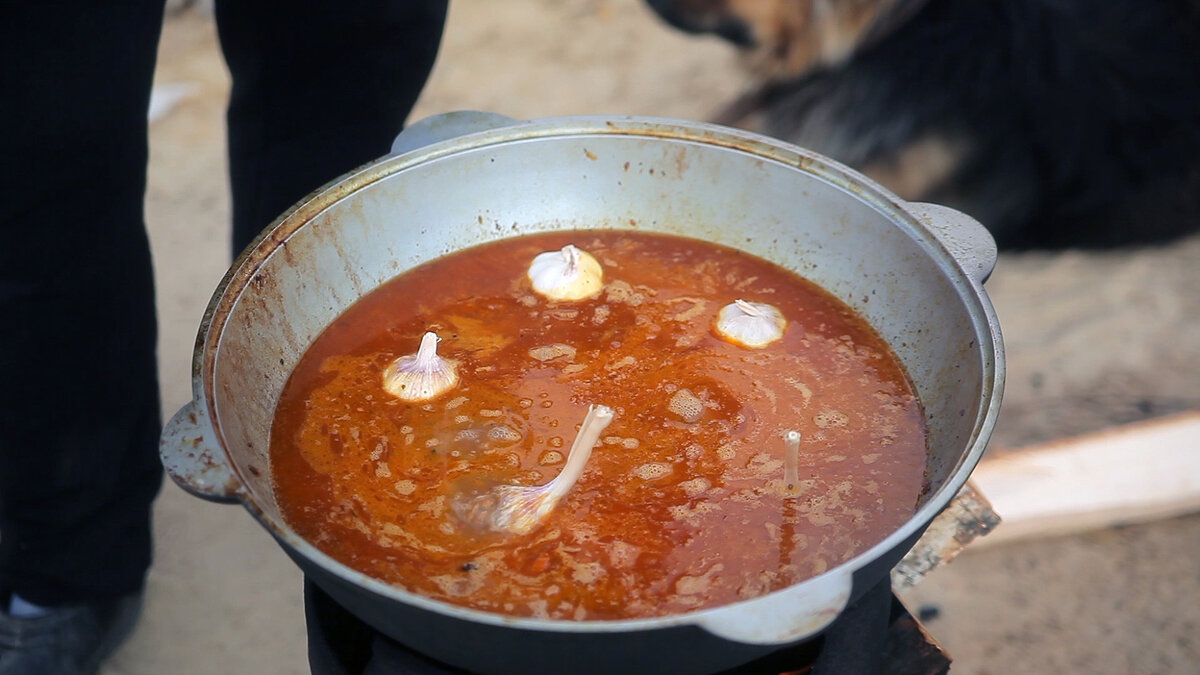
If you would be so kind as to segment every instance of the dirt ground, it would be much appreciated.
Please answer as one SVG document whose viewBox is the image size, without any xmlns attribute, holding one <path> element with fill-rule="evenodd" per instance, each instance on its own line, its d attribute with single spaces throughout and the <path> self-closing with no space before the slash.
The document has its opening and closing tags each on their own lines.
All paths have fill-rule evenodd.
<svg viewBox="0 0 1200 675">
<path fill-rule="evenodd" d="M 970 551 L 930 576 L 904 599 L 924 611 L 927 626 L 955 658 L 954 673 L 1195 673 L 1200 652 L 1200 515 L 1147 524 Z M 1200 237 L 1162 248 L 1096 253 L 1003 255 L 988 287 L 1004 328 L 1009 362 L 1008 389 L 993 452 L 1175 411 L 1200 408 L 1200 293 Z M 742 89 L 732 49 L 710 38 L 689 38 L 664 27 L 636 0 L 455 0 L 437 67 L 413 118 L 456 109 L 490 110 L 519 118 L 612 113 L 704 119 Z M 144 619 L 131 640 L 102 672 L 106 675 L 307 673 L 299 572 L 241 507 L 204 503 L 167 483 L 157 506 L 157 550 Z M 227 249 L 229 208 L 224 158 L 223 115 L 228 83 L 210 18 L 195 7 L 167 19 L 157 79 L 159 93 L 178 98 L 151 130 L 151 174 L 146 209 L 157 265 L 164 408 L 168 416 L 190 399 L 189 366 L 195 332 L 209 297 L 230 261 Z"/>
</svg>

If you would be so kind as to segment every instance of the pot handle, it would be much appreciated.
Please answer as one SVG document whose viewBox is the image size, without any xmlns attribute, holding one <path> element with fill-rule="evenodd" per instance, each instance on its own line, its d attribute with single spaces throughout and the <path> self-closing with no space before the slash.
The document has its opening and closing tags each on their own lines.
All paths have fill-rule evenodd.
<svg viewBox="0 0 1200 675">
<path fill-rule="evenodd" d="M 226 503 L 238 502 L 245 489 L 215 438 L 215 432 L 208 420 L 206 412 L 193 400 L 181 408 L 164 427 L 160 442 L 160 454 L 165 471 L 179 486 L 195 496 L 212 501 Z"/>
<path fill-rule="evenodd" d="M 959 211 L 938 204 L 914 202 L 909 204 L 909 210 L 927 227 L 961 265 L 966 273 L 980 284 L 984 283 L 990 275 L 997 261 L 998 251 L 994 238 L 984 226 L 974 219 Z"/>
<path fill-rule="evenodd" d="M 395 139 L 392 145 L 390 155 L 397 155 L 441 141 L 469 134 L 519 124 L 518 120 L 496 113 L 468 110 L 443 113 L 424 118 L 408 126 Z"/>
<path fill-rule="evenodd" d="M 844 610 L 852 594 L 853 576 L 851 572 L 834 571 L 827 575 L 759 599 L 732 605 L 714 610 L 697 621 L 698 625 L 718 637 L 739 643 L 763 645 L 779 645 L 791 643 L 813 636 L 828 627 Z"/>
</svg>

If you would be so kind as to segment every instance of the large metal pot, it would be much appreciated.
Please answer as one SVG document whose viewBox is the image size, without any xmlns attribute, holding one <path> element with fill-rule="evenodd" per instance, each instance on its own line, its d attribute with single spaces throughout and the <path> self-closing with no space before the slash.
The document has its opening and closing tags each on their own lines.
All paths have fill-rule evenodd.
<svg viewBox="0 0 1200 675">
<path fill-rule="evenodd" d="M 193 399 L 164 429 L 161 453 L 168 472 L 184 489 L 209 500 L 239 502 L 266 528 L 309 577 L 348 609 L 384 633 L 439 660 L 477 672 L 713 672 L 737 665 L 821 632 L 857 596 L 882 579 L 965 482 L 983 451 L 999 408 L 1004 358 L 996 318 L 982 286 L 997 257 L 993 240 L 977 222 L 944 207 L 903 202 L 864 177 L 821 156 L 767 138 L 711 125 L 634 117 L 587 117 L 521 121 L 480 113 L 453 113 L 417 123 L 398 138 L 394 153 L 349 174 L 296 204 L 240 256 L 212 297 L 199 331 L 193 362 Z M 639 229 L 686 235 L 735 247 L 781 264 L 813 280 L 853 307 L 877 329 L 903 361 L 924 405 L 930 434 L 929 489 L 912 520 L 860 555 L 814 578 L 759 598 L 712 609 L 653 619 L 579 622 L 506 617 L 437 602 L 379 582 L 338 563 L 295 534 L 282 518 L 272 488 L 268 435 L 276 402 L 290 372 L 315 338 L 348 306 L 392 277 L 432 258 L 490 240 L 539 231 L 594 228 Z"/>
</svg>

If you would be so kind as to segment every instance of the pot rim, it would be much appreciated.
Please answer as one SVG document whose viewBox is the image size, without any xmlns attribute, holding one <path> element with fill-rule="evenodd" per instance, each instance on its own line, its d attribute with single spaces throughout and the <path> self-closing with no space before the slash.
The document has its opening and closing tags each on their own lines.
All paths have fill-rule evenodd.
<svg viewBox="0 0 1200 675">
<path fill-rule="evenodd" d="M 973 426 L 969 448 L 959 459 L 952 472 L 905 523 L 879 542 L 826 572 L 761 596 L 705 609 L 651 618 L 575 621 L 508 616 L 437 601 L 378 580 L 340 563 L 300 537 L 285 523 L 268 517 L 244 488 L 235 489 L 233 496 L 283 545 L 346 583 L 411 606 L 467 621 L 523 629 L 577 633 L 632 631 L 698 624 L 708 617 L 784 594 L 808 595 L 812 589 L 829 584 L 849 584 L 853 574 L 918 534 L 957 494 L 982 456 L 998 415 L 1005 380 L 1005 360 L 999 324 L 993 307 L 982 285 L 991 264 L 981 273 L 968 269 L 915 208 L 866 176 L 817 153 L 766 136 L 712 124 L 646 116 L 566 116 L 525 121 L 450 138 L 399 154 L 387 155 L 355 169 L 317 189 L 284 212 L 239 254 L 213 293 L 198 330 L 192 365 L 193 402 L 211 423 L 213 435 L 235 480 L 243 480 L 237 467 L 228 456 L 217 418 L 210 413 L 215 401 L 212 378 L 224 326 L 235 303 L 257 271 L 284 242 L 329 206 L 376 182 L 397 173 L 462 152 L 520 141 L 585 136 L 643 137 L 716 146 L 744 153 L 812 175 L 861 198 L 917 242 L 965 300 L 971 320 L 981 337 L 978 352 L 983 361 L 982 405 Z"/>
</svg>

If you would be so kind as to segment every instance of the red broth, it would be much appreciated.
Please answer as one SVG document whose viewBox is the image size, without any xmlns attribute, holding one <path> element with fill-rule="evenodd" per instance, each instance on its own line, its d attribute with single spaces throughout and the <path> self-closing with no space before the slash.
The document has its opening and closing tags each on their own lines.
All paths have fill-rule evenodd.
<svg viewBox="0 0 1200 675">
<path fill-rule="evenodd" d="M 848 307 L 812 283 L 772 263 L 732 249 L 685 238 L 638 232 L 590 231 L 537 234 L 495 242 L 439 258 L 386 283 L 335 320 L 303 357 L 283 391 L 271 435 L 272 469 L 278 501 L 291 527 L 330 556 L 373 577 L 438 600 L 507 615 L 586 620 L 658 616 L 725 604 L 783 588 L 840 564 L 886 537 L 913 515 L 924 481 L 927 452 L 922 410 L 901 365 L 881 338 Z M 449 505 L 465 493 L 495 484 L 541 485 L 557 475 L 589 404 L 605 404 L 616 411 L 575 487 L 540 525 L 527 535 L 479 532 L 458 519 Z M 553 303 L 533 293 L 524 271 L 535 255 L 570 243 L 592 253 L 605 268 L 604 289 L 596 298 Z M 406 403 L 384 392 L 381 373 L 394 358 L 413 353 L 426 330 L 440 335 L 439 355 L 458 362 L 459 385 L 429 402 Z M 716 336 L 716 311 L 737 298 L 773 304 L 789 319 L 783 339 L 759 350 L 739 347 Z M 799 495 L 785 490 L 783 433 L 801 431 Z"/>
</svg>

